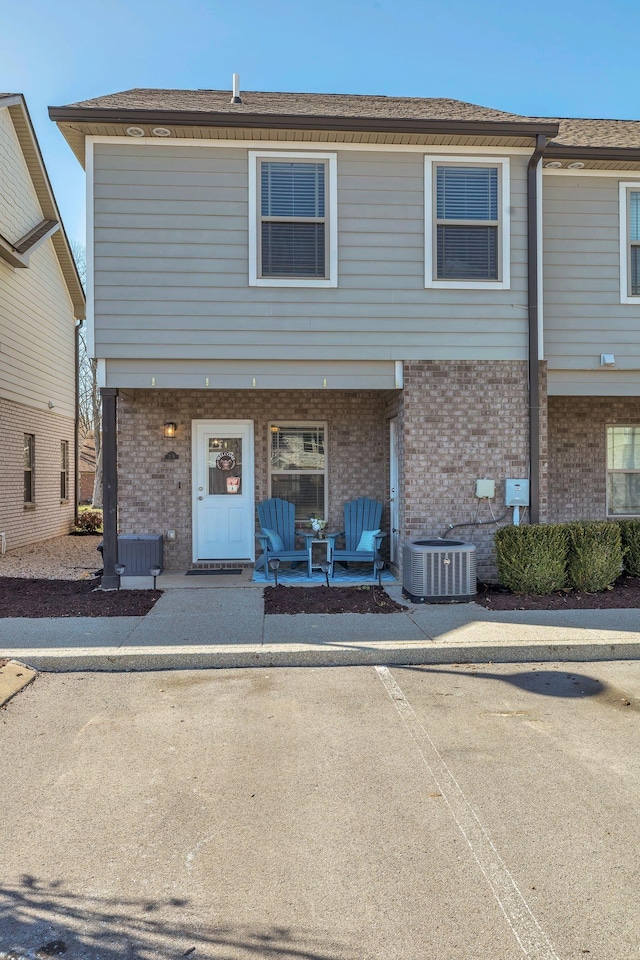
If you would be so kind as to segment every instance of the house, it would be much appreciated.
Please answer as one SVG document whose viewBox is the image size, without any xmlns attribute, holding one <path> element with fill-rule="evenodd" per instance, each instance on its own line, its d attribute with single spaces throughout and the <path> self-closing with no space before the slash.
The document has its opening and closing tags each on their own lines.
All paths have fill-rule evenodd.
<svg viewBox="0 0 640 960">
<path fill-rule="evenodd" d="M 276 495 L 294 501 L 300 521 L 315 512 L 339 530 L 344 502 L 360 494 L 384 501 L 391 562 L 399 566 L 402 541 L 451 529 L 477 544 L 480 576 L 492 577 L 495 519 L 510 522 L 514 508 L 505 504 L 505 479 L 529 480 L 528 521 L 640 515 L 640 122 L 530 118 L 453 100 L 238 91 L 132 90 L 49 110 L 88 174 L 89 331 L 99 363 L 104 408 L 105 586 L 114 586 L 116 515 L 122 533 L 164 533 L 168 567 L 249 564 L 255 557 L 255 502 Z M 235 489 L 220 484 L 221 456 L 232 454 Z M 494 497 L 478 499 L 476 480 L 494 481 Z"/>
<path fill-rule="evenodd" d="M 0 473 L 0 533 L 3 547 L 9 550 L 69 532 L 72 527 L 76 509 L 75 480 L 76 393 L 75 326 L 85 315 L 85 298 L 23 95 L 0 93 L 0 443 L 2 466 Z"/>
</svg>

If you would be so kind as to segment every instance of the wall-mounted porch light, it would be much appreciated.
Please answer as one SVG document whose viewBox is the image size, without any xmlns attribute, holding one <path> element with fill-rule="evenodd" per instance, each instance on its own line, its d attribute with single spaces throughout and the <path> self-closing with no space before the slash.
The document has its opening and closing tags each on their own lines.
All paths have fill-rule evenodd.
<svg viewBox="0 0 640 960">
<path fill-rule="evenodd" d="M 176 435 L 177 426 L 175 422 L 169 421 L 164 423 L 164 437 L 168 439 L 173 439 Z"/>
</svg>

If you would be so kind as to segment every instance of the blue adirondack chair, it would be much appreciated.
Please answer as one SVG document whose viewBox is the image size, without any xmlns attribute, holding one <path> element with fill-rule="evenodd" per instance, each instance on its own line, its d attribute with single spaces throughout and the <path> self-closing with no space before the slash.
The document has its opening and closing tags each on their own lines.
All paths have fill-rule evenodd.
<svg viewBox="0 0 640 960">
<path fill-rule="evenodd" d="M 298 563 L 303 562 L 307 564 L 308 576 L 311 577 L 311 560 L 308 548 L 304 549 L 296 549 L 295 544 L 296 537 L 295 524 L 295 504 L 278 498 L 273 498 L 256 504 L 261 531 L 257 536 L 263 552 L 256 564 L 256 569 L 265 568 L 265 579 L 271 579 L 273 574 L 269 567 L 269 560 L 275 558 L 291 563 L 292 567 Z M 283 549 L 275 549 L 269 536 L 264 530 L 274 531 L 281 539 L 283 543 Z"/>
<path fill-rule="evenodd" d="M 380 558 L 380 545 L 387 534 L 382 531 L 372 538 L 373 550 L 357 550 L 363 531 L 379 531 L 382 514 L 382 503 L 366 498 L 359 498 L 344 505 L 344 530 L 334 534 L 329 534 L 328 538 L 331 542 L 331 569 L 330 574 L 333 578 L 335 562 L 355 562 L 364 563 L 371 562 L 373 566 L 373 577 L 376 573 L 375 561 Z M 345 539 L 345 549 L 336 549 L 336 539 L 343 535 Z"/>
</svg>

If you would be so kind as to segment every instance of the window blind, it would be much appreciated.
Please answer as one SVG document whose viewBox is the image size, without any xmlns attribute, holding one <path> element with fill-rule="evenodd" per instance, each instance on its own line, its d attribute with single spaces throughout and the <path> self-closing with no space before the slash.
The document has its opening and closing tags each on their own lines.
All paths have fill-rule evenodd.
<svg viewBox="0 0 640 960">
<path fill-rule="evenodd" d="M 498 170 L 494 167 L 465 168 L 464 167 L 438 167 L 436 187 L 437 199 L 437 219 L 458 220 L 498 220 Z"/>
<path fill-rule="evenodd" d="M 474 167 L 440 166 L 436 168 L 436 275 L 439 279 L 494 280 L 499 276 L 498 239 L 499 180 L 497 167 Z"/>
<path fill-rule="evenodd" d="M 498 275 L 497 250 L 497 227 L 454 226 L 437 225 L 437 277 L 444 279 L 496 279 Z"/>
<path fill-rule="evenodd" d="M 630 254 L 630 281 L 631 295 L 635 296 L 640 295 L 640 192 L 632 191 L 629 194 L 629 238 L 631 243 Z"/>
<path fill-rule="evenodd" d="M 326 276 L 325 181 L 326 168 L 324 163 L 263 161 L 261 165 L 260 182 L 261 195 L 260 200 L 261 222 L 261 272 L 263 277 L 301 277 L 322 278 Z"/>
</svg>

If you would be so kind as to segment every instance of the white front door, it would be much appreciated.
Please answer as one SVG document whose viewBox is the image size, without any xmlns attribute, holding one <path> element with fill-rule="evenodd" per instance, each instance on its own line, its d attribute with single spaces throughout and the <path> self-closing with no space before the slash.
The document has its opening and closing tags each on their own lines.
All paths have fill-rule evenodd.
<svg viewBox="0 0 640 960">
<path fill-rule="evenodd" d="M 399 499 L 398 478 L 399 472 L 397 426 L 397 418 L 392 418 L 390 422 L 390 477 L 389 481 L 390 493 L 390 559 L 391 563 L 397 564 L 399 557 Z"/>
<path fill-rule="evenodd" d="M 192 422 L 193 464 L 193 561 L 220 560 L 253 560 L 255 539 L 254 460 L 253 422 L 244 420 L 196 420 Z"/>
</svg>

